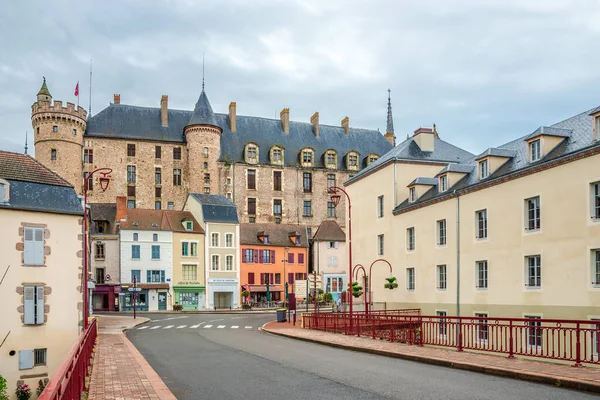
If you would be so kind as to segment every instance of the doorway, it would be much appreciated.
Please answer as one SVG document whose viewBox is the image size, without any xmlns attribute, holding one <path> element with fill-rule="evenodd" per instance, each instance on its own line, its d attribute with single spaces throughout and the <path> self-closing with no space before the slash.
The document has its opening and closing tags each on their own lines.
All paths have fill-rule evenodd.
<svg viewBox="0 0 600 400">
<path fill-rule="evenodd" d="M 158 310 L 166 310 L 167 308 L 167 293 L 165 292 L 158 292 Z"/>
</svg>

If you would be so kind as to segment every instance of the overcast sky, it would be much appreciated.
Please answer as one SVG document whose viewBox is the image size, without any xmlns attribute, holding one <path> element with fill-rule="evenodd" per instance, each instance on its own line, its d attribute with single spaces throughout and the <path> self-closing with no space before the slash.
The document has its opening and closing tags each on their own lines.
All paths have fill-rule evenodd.
<svg viewBox="0 0 600 400">
<path fill-rule="evenodd" d="M 159 106 L 161 94 L 169 95 L 169 108 L 192 109 L 201 90 L 202 56 L 205 52 L 206 90 L 215 112 L 226 113 L 229 101 L 237 101 L 238 114 L 277 118 L 281 109 L 289 106 L 291 119 L 308 122 L 312 113 L 319 110 L 321 123 L 336 125 L 348 114 L 351 126 L 378 129 L 385 133 L 387 89 L 391 89 L 396 136 L 401 139 L 419 127 L 436 123 L 442 139 L 476 153 L 600 105 L 600 1 L 521 0 L 425 1 L 284 0 L 92 1 L 8 1 L 0 2 L 0 149 L 23 152 L 24 132 L 28 131 L 32 151 L 31 106 L 45 76 L 54 99 L 76 102 L 73 92 L 76 82 L 80 82 L 80 105 L 88 109 L 89 83 L 89 61 L 93 59 L 92 115 L 106 107 L 117 92 L 124 104 Z"/>
</svg>

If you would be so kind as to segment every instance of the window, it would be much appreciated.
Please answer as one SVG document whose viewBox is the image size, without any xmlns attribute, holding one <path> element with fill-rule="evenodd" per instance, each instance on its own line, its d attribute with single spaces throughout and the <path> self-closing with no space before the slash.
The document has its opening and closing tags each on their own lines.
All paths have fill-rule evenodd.
<svg viewBox="0 0 600 400">
<path fill-rule="evenodd" d="M 158 242 L 158 235 L 159 234 L 155 233 L 153 235 L 153 242 Z"/>
<path fill-rule="evenodd" d="M 540 224 L 540 197 L 535 197 L 525 200 L 526 204 L 527 215 L 526 220 L 526 230 L 539 230 L 541 225 Z"/>
<path fill-rule="evenodd" d="M 251 215 L 255 215 L 256 213 L 256 198 L 248 198 L 247 201 L 248 214 Z"/>
<path fill-rule="evenodd" d="M 45 320 L 44 311 L 44 286 L 24 286 L 24 324 L 29 325 L 39 325 L 44 324 Z"/>
<path fill-rule="evenodd" d="M 338 246 L 338 242 L 336 241 L 330 241 L 328 242 L 327 243 L 327 248 L 330 249 L 336 248 L 337 250 Z"/>
<path fill-rule="evenodd" d="M 156 198 L 160 198 L 162 194 L 162 188 L 160 187 L 155 187 L 155 196 Z"/>
<path fill-rule="evenodd" d="M 526 286 L 533 288 L 541 288 L 541 255 L 536 255 L 534 256 L 530 256 L 526 257 L 527 267 L 526 278 L 526 282 L 527 282 Z"/>
<path fill-rule="evenodd" d="M 283 161 L 282 160 L 282 150 L 279 148 L 273 148 L 272 153 L 272 161 L 277 162 Z"/>
<path fill-rule="evenodd" d="M 167 209 L 170 210 L 174 210 L 174 202 L 168 202 L 167 205 Z"/>
<path fill-rule="evenodd" d="M 93 190 L 93 178 L 88 180 L 87 181 L 87 189 L 88 191 Z M 85 185 L 86 179 L 88 178 L 89 174 L 89 172 L 85 172 L 83 173 L 83 177 L 84 187 Z"/>
<path fill-rule="evenodd" d="M 358 155 L 354 154 L 349 154 L 348 157 L 348 163 L 350 167 L 354 167 L 358 166 Z"/>
<path fill-rule="evenodd" d="M 104 243 L 98 242 L 96 242 L 95 247 L 95 259 L 104 259 L 105 257 L 105 250 Z"/>
<path fill-rule="evenodd" d="M 73 128 L 72 133 L 74 136 L 77 134 L 77 130 L 75 129 L 74 130 Z"/>
<path fill-rule="evenodd" d="M 377 236 L 378 255 L 384 255 L 384 236 L 385 235 L 381 234 Z"/>
<path fill-rule="evenodd" d="M 206 185 L 210 185 L 210 175 L 209 173 L 205 173 L 204 176 L 204 184 Z"/>
<path fill-rule="evenodd" d="M 155 170 L 155 183 L 156 185 L 160 185 L 162 182 L 161 169 L 160 167 L 156 167 Z"/>
<path fill-rule="evenodd" d="M 51 149 L 51 160 L 56 160 L 57 158 L 57 150 L 55 149 Z"/>
<path fill-rule="evenodd" d="M 475 286 L 479 289 L 487 289 L 488 287 L 488 263 L 485 259 L 484 261 L 477 261 L 476 263 L 477 281 L 477 286 Z"/>
<path fill-rule="evenodd" d="M 333 267 L 337 266 L 337 258 L 335 256 L 331 256 L 329 259 L 329 266 Z"/>
<path fill-rule="evenodd" d="M 303 163 L 310 164 L 312 164 L 312 151 L 308 150 L 304 150 L 302 153 L 302 159 Z"/>
<path fill-rule="evenodd" d="M 181 176 L 181 169 L 173 169 L 173 185 L 176 186 L 181 186 L 182 179 Z"/>
<path fill-rule="evenodd" d="M 445 337 L 447 333 L 447 323 L 446 318 L 439 318 L 438 321 L 438 334 L 441 336 Z M 436 311 L 436 315 L 439 317 L 445 317 L 447 316 L 447 312 L 445 311 Z"/>
<path fill-rule="evenodd" d="M 448 184 L 447 175 L 441 175 L 439 179 L 439 191 L 441 192 L 445 192 L 448 188 Z"/>
<path fill-rule="evenodd" d="M 438 238 L 437 242 L 438 246 L 442 246 L 446 245 L 447 241 L 446 234 L 446 219 L 437 221 L 437 234 Z"/>
<path fill-rule="evenodd" d="M 333 151 L 328 151 L 326 154 L 326 163 L 329 165 L 334 165 L 335 167 L 336 161 L 336 153 Z"/>
<path fill-rule="evenodd" d="M 231 182 L 231 178 L 226 178 L 226 183 L 227 185 L 231 185 L 232 181 Z"/>
<path fill-rule="evenodd" d="M 208 162 L 204 162 L 203 165 L 204 169 L 208 169 Z M 225 164 L 227 165 L 227 169 L 231 168 L 230 167 L 229 164 Z"/>
<path fill-rule="evenodd" d="M 277 199 L 273 200 L 273 215 L 276 216 L 281 216 L 282 214 L 282 200 L 280 199 Z"/>
<path fill-rule="evenodd" d="M 135 197 L 136 193 L 136 187 L 134 186 L 128 186 L 127 189 L 127 193 L 128 197 Z"/>
<path fill-rule="evenodd" d="M 139 236 L 138 233 L 133 233 L 132 237 L 133 239 L 133 241 L 138 241 Z"/>
<path fill-rule="evenodd" d="M 161 146 L 155 146 L 155 158 L 157 159 L 161 159 Z"/>
<path fill-rule="evenodd" d="M 312 216 L 312 202 L 310 201 L 304 201 L 303 204 L 303 216 L 308 217 Z"/>
<path fill-rule="evenodd" d="M 255 284 L 255 278 L 254 273 L 250 272 L 248 274 L 248 284 Z"/>
<path fill-rule="evenodd" d="M 417 188 L 412 187 L 410 188 L 409 189 L 409 202 L 415 202 L 417 200 L 416 189 Z"/>
<path fill-rule="evenodd" d="M 279 285 L 280 283 L 281 285 L 281 273 L 275 273 L 275 284 Z"/>
<path fill-rule="evenodd" d="M 96 283 L 104 283 L 105 279 L 105 269 L 103 268 L 96 268 Z"/>
<path fill-rule="evenodd" d="M 596 182 L 591 185 L 592 201 L 591 200 L 592 208 L 592 214 L 591 214 L 593 219 L 600 219 L 600 182 Z"/>
<path fill-rule="evenodd" d="M 34 228 L 24 227 L 24 265 L 44 265 L 44 228 Z"/>
<path fill-rule="evenodd" d="M 233 234 L 229 233 L 225 234 L 225 241 L 226 239 L 225 247 L 233 247 Z"/>
<path fill-rule="evenodd" d="M 488 166 L 488 162 L 487 160 L 483 160 L 479 162 L 479 178 L 482 179 L 486 178 L 489 174 Z"/>
<path fill-rule="evenodd" d="M 600 285 L 600 249 L 595 249 L 593 250 L 592 251 L 592 280 L 593 278 L 592 284 L 596 285 L 596 286 Z"/>
<path fill-rule="evenodd" d="M 197 265 L 188 265 L 184 264 L 183 267 L 183 280 L 186 281 L 196 281 L 197 279 Z"/>
<path fill-rule="evenodd" d="M 307 227 L 306 230 L 308 238 L 312 238 L 312 229 L 311 227 Z"/>
<path fill-rule="evenodd" d="M 210 194 L 210 187 L 204 187 L 204 193 L 206 194 Z"/>
<path fill-rule="evenodd" d="M 287 262 L 290 264 L 294 264 L 295 260 L 295 254 L 293 253 L 288 253 L 288 257 Z"/>
<path fill-rule="evenodd" d="M 97 234 L 98 233 L 104 233 L 108 231 L 108 222 L 106 221 L 95 221 Z"/>
<path fill-rule="evenodd" d="M 91 149 L 84 149 L 84 163 L 89 164 L 93 164 L 93 150 Z"/>
<path fill-rule="evenodd" d="M 252 216 L 250 217 L 249 218 L 249 223 L 254 223 L 256 222 L 256 218 Z"/>
<path fill-rule="evenodd" d="M 298 264 L 304 264 L 304 260 L 305 258 L 304 254 L 300 253 L 298 255 Z"/>
<path fill-rule="evenodd" d="M 487 210 L 479 210 L 481 211 L 476 211 L 477 229 L 477 234 L 476 238 L 479 239 L 483 239 L 487 238 L 487 230 L 488 226 L 487 221 Z"/>
<path fill-rule="evenodd" d="M 488 338 L 488 323 L 487 319 L 478 319 L 477 322 L 477 337 L 478 341 L 483 342 L 487 342 Z M 475 313 L 475 317 L 478 318 L 487 318 L 489 314 L 485 313 Z"/>
<path fill-rule="evenodd" d="M 219 269 L 219 255 L 212 255 L 211 270 L 216 271 L 220 270 Z"/>
<path fill-rule="evenodd" d="M 247 189 L 251 190 L 255 190 L 256 188 L 256 170 L 252 169 L 248 169 L 247 172 Z"/>
<path fill-rule="evenodd" d="M 203 150 L 204 157 L 207 158 L 209 157 L 209 151 L 208 147 L 204 147 Z"/>
<path fill-rule="evenodd" d="M 368 158 L 368 162 L 369 166 L 370 164 L 375 162 L 380 157 L 376 155 L 370 155 Z"/>
<path fill-rule="evenodd" d="M 198 243 L 196 242 L 182 242 L 182 256 L 188 257 L 189 256 L 193 257 L 197 257 L 197 251 Z"/>
<path fill-rule="evenodd" d="M 176 160 L 181 160 L 181 147 L 174 147 L 173 150 L 173 159 Z"/>
<path fill-rule="evenodd" d="M 257 147 L 255 146 L 248 146 L 247 149 L 247 158 L 251 160 L 256 160 L 257 156 Z"/>
<path fill-rule="evenodd" d="M 41 366 L 46 365 L 47 351 L 47 349 L 34 349 L 34 366 Z"/>
<path fill-rule="evenodd" d="M 127 203 L 127 208 L 131 208 L 132 209 L 136 208 L 136 204 L 135 200 L 128 200 Z"/>
<path fill-rule="evenodd" d="M 447 266 L 445 265 L 437 265 L 437 289 L 443 290 L 447 289 Z"/>
<path fill-rule="evenodd" d="M 233 256 L 231 255 L 227 255 L 226 258 L 226 270 L 228 271 L 232 271 L 233 269 Z"/>
<path fill-rule="evenodd" d="M 539 139 L 530 143 L 530 160 L 531 162 L 538 161 L 541 157 L 541 150 L 540 141 Z"/>
<path fill-rule="evenodd" d="M 531 320 L 527 322 L 528 329 L 527 330 L 527 342 L 529 347 L 541 347 L 543 342 L 542 338 L 541 317 L 539 316 L 524 316 L 524 318 Z"/>
<path fill-rule="evenodd" d="M 211 236 L 211 246 L 214 247 L 219 247 L 219 234 L 217 233 L 212 233 Z"/>
<path fill-rule="evenodd" d="M 277 191 L 281 191 L 282 189 L 282 172 L 280 171 L 274 171 L 273 174 L 273 190 Z"/>
<path fill-rule="evenodd" d="M 327 174 L 327 186 L 328 192 L 331 192 L 330 188 L 336 187 L 336 175 L 334 174 Z"/>
<path fill-rule="evenodd" d="M 226 194 L 226 198 L 231 200 L 232 199 L 232 195 L 231 192 L 227 192 Z"/>
<path fill-rule="evenodd" d="M 260 264 L 261 263 L 271 264 L 274 260 L 274 258 L 272 261 L 271 254 L 271 250 L 260 250 L 259 257 Z M 267 241 L 264 243 L 268 243 L 268 238 L 267 236 L 266 239 Z"/>
<path fill-rule="evenodd" d="M 161 208 L 161 201 L 155 201 L 155 208 L 156 210 L 160 210 Z"/>
<path fill-rule="evenodd" d="M 299 246 L 301 243 L 301 241 L 300 236 L 295 236 L 294 241 L 295 245 Z"/>
<path fill-rule="evenodd" d="M 163 270 L 148 270 L 147 273 L 147 283 L 164 283 L 165 281 L 165 271 Z"/>
<path fill-rule="evenodd" d="M 407 283 L 407 289 L 413 291 L 411 290 L 415 290 L 415 271 L 414 267 L 412 267 L 406 269 L 407 275 L 406 281 Z"/>
<path fill-rule="evenodd" d="M 58 132 L 58 126 L 53 126 L 53 132 L 56 132 L 54 133 Z"/>
<path fill-rule="evenodd" d="M 327 205 L 327 217 L 335 218 L 336 216 L 336 208 L 333 202 L 328 202 Z"/>
<path fill-rule="evenodd" d="M 255 262 L 254 257 L 254 253 L 252 249 L 244 249 L 242 255 L 243 259 L 241 260 L 246 263 L 253 263 Z"/>
<path fill-rule="evenodd" d="M 134 144 L 127 144 L 127 156 L 130 157 L 135 157 L 136 153 L 136 145 Z"/>
<path fill-rule="evenodd" d="M 415 228 L 413 227 L 407 229 L 407 250 L 410 251 L 415 250 Z"/>
<path fill-rule="evenodd" d="M 312 174 L 308 172 L 304 172 L 303 175 L 303 189 L 305 193 L 309 193 L 312 192 Z"/>
<path fill-rule="evenodd" d="M 131 270 L 131 281 L 133 284 L 134 280 L 136 283 L 141 283 L 141 270 Z"/>
<path fill-rule="evenodd" d="M 152 259 L 156 260 L 160 259 L 160 246 L 158 245 L 152 245 Z"/>
<path fill-rule="evenodd" d="M 132 165 L 128 165 L 127 168 L 127 182 L 130 183 L 135 183 L 136 181 L 136 166 Z"/>
<path fill-rule="evenodd" d="M 377 197 L 377 214 L 378 218 L 382 218 L 384 215 L 384 196 L 382 195 Z"/>
<path fill-rule="evenodd" d="M 131 250 L 131 258 L 134 259 L 140 259 L 140 245 L 132 245 Z"/>
</svg>

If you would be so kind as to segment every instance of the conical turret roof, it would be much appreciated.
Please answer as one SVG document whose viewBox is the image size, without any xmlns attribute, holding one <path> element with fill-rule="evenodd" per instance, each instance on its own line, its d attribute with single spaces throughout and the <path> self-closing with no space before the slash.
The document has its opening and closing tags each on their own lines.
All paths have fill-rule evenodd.
<svg viewBox="0 0 600 400">
<path fill-rule="evenodd" d="M 220 128 L 217 122 L 217 119 L 213 111 L 209 101 L 206 94 L 203 89 L 196 104 L 187 126 L 196 125 L 208 125 L 218 127 Z"/>
<path fill-rule="evenodd" d="M 46 95 L 51 97 L 51 95 L 47 86 L 45 76 L 43 79 L 43 83 L 37 95 L 39 96 L 42 95 Z"/>
</svg>

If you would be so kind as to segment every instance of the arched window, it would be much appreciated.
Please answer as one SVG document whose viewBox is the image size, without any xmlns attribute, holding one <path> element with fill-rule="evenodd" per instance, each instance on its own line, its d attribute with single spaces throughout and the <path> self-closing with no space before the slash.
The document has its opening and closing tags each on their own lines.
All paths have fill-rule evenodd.
<svg viewBox="0 0 600 400">
<path fill-rule="evenodd" d="M 138 241 L 138 233 L 133 233 L 133 241 Z"/>
<path fill-rule="evenodd" d="M 282 146 L 277 145 L 273 145 L 270 150 L 270 160 L 271 164 L 278 165 L 283 165 L 284 163 L 284 150 Z"/>
<path fill-rule="evenodd" d="M 254 164 L 258 163 L 259 157 L 259 146 L 255 143 L 248 143 L 247 145 L 246 143 L 245 154 L 245 161 L 250 164 Z"/>
<path fill-rule="evenodd" d="M 351 151 L 347 153 L 346 158 L 346 168 L 350 170 L 358 170 L 359 168 L 359 153 L 355 151 Z"/>
<path fill-rule="evenodd" d="M 337 153 L 338 152 L 333 149 L 329 149 L 325 152 L 324 157 L 324 163 L 326 168 L 333 169 L 337 168 Z"/>
</svg>

